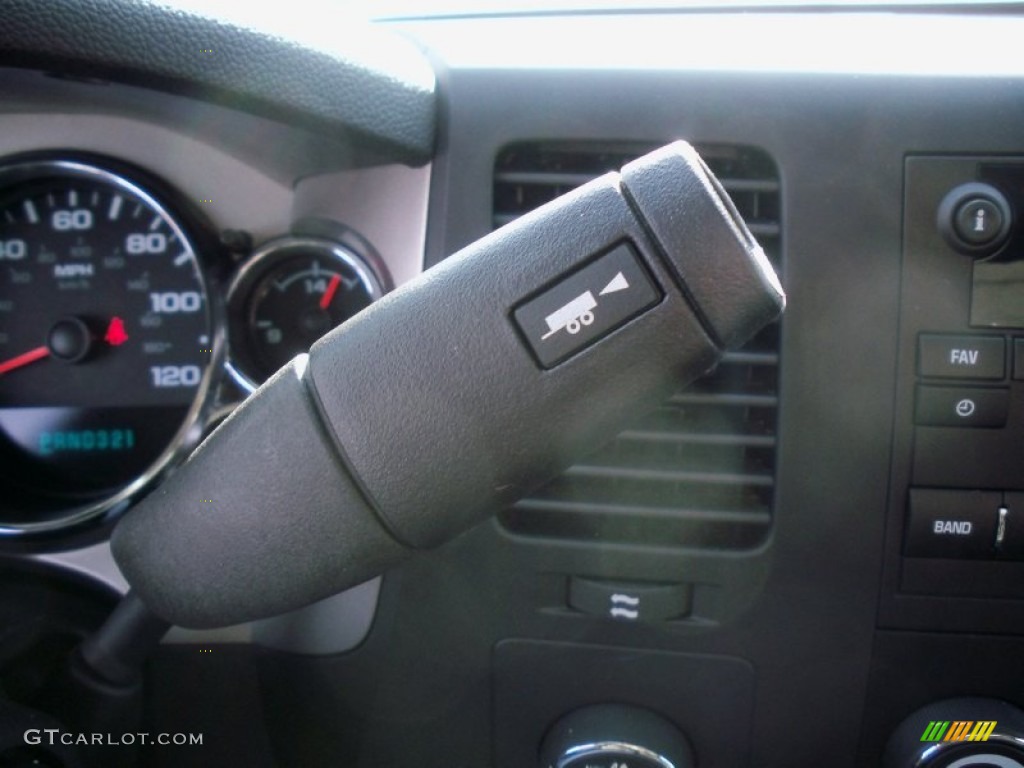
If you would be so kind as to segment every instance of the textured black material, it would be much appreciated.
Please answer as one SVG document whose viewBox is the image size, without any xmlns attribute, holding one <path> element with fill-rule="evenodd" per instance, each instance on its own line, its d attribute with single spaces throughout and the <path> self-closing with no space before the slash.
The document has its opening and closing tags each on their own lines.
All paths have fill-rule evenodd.
<svg viewBox="0 0 1024 768">
<path fill-rule="evenodd" d="M 42 68 L 76 76 L 92 76 L 196 96 L 265 115 L 333 132 L 344 128 L 385 156 L 411 163 L 427 162 L 433 151 L 435 124 L 435 97 L 431 67 L 414 47 L 393 35 L 364 24 L 353 30 L 353 21 L 342 16 L 320 19 L 314 30 L 336 25 L 336 34 L 328 38 L 338 46 L 329 48 L 307 39 L 289 39 L 240 23 L 220 20 L 160 4 L 122 0 L 59 0 L 41 3 L 30 0 L 10 0 L 0 14 L 0 65 Z"/>
<path fill-rule="evenodd" d="M 634 161 L 623 168 L 622 177 L 629 196 L 642 214 L 646 224 L 674 267 L 686 291 L 694 298 L 715 339 L 727 348 L 739 347 L 764 325 L 777 317 L 784 306 L 784 298 L 780 284 L 767 258 L 737 213 L 731 201 L 692 147 L 682 142 L 677 142 Z"/>
<path fill-rule="evenodd" d="M 611 173 L 497 231 L 384 298 L 316 343 L 309 353 L 309 378 L 336 443 L 331 445 L 304 381 L 305 357 L 278 373 L 199 448 L 186 465 L 119 525 L 113 540 L 114 552 L 131 585 L 160 616 L 187 626 L 226 624 L 294 609 L 375 575 L 405 554 L 378 526 L 367 500 L 399 542 L 418 547 L 435 546 L 539 486 L 614 434 L 645 404 L 656 404 L 680 384 L 706 372 L 722 353 L 705 333 L 621 192 L 619 175 Z M 512 319 L 512 308 L 627 240 L 666 295 L 656 305 L 550 371 L 539 367 Z M 643 207 L 646 220 L 697 230 L 713 227 L 705 218 L 727 216 L 719 205 L 704 204 L 709 188 L 691 182 L 703 167 L 687 145 L 678 144 L 665 157 L 672 170 L 657 180 L 683 193 L 654 195 Z M 752 241 L 738 236 L 714 242 L 726 270 L 748 255 Z M 742 341 L 770 318 L 758 313 L 730 335 Z M 352 473 L 352 482 L 338 459 L 343 456 Z"/>
<path fill-rule="evenodd" d="M 327 415 L 356 472 L 399 538 L 415 546 L 432 546 L 528 493 L 615 434 L 639 409 L 654 407 L 676 387 L 707 371 L 720 353 L 703 331 L 656 254 L 620 188 L 620 176 L 611 173 L 513 222 L 436 266 L 422 279 L 395 292 L 319 342 L 311 351 L 311 371 Z M 582 264 L 626 240 L 633 242 L 667 295 L 660 304 L 550 371 L 541 370 L 509 315 L 515 305 L 557 283 Z M 689 232 L 715 232 L 714 242 L 703 241 L 704 275 L 713 280 L 716 262 L 727 274 L 757 246 L 721 221 L 731 221 L 694 152 L 680 142 L 642 165 L 643 215 L 668 237 L 662 247 L 674 256 Z M 780 311 L 780 294 L 764 281 L 767 298 L 754 295 L 751 287 L 728 293 L 704 292 L 703 313 L 722 317 L 719 300 L 743 317 L 729 326 L 727 338 L 741 343 Z M 731 305 L 744 299 L 757 305 L 752 313 Z"/>
<path fill-rule="evenodd" d="M 712 366 L 718 354 L 679 293 L 668 294 L 662 303 L 551 371 L 541 370 L 509 315 L 521 300 L 553 283 L 591 257 L 628 238 L 634 241 L 656 280 L 664 284 L 671 280 L 645 243 L 646 237 L 618 190 L 618 176 L 607 176 L 514 222 L 433 268 L 421 279 L 389 295 L 312 347 L 310 369 L 328 416 L 356 471 L 401 539 L 415 546 L 432 546 L 525 495 L 612 436 L 643 402 L 656 404 L 681 381 L 690 380 Z"/>
<path fill-rule="evenodd" d="M 111 541 L 116 560 L 136 592 L 153 611 L 172 622 L 190 627 L 220 626 L 257 618 L 299 607 L 371 578 L 404 556 L 404 550 L 385 533 L 346 474 L 319 422 L 301 374 L 301 357 L 274 376 L 203 443 L 184 466 L 119 524 Z"/>
</svg>

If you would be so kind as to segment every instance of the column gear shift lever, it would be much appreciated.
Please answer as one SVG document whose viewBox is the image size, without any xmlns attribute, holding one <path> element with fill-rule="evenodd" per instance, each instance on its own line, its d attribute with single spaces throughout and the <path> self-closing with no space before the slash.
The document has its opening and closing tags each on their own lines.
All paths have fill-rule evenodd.
<svg viewBox="0 0 1024 768">
<path fill-rule="evenodd" d="M 372 577 L 419 548 L 435 546 L 535 489 L 621 429 L 625 422 L 712 367 L 724 351 L 741 344 L 780 313 L 785 302 L 777 277 L 721 187 L 690 145 L 678 141 L 580 188 L 472 244 L 334 330 L 269 380 L 206 440 L 177 472 L 122 520 L 112 538 L 114 556 L 138 597 L 161 618 L 188 627 L 210 627 L 252 620 L 300 607 Z"/>
</svg>

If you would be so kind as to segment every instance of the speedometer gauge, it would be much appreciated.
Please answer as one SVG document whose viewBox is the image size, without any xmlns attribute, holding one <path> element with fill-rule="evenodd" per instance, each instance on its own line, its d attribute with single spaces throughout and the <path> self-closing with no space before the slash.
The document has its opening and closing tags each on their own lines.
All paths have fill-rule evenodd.
<svg viewBox="0 0 1024 768">
<path fill-rule="evenodd" d="M 122 175 L 88 163 L 68 160 L 28 160 L 0 166 L 0 491 L 0 532 L 11 535 L 50 530 L 104 514 L 142 487 L 173 459 L 195 420 L 209 380 L 215 335 L 205 281 L 192 240 L 176 217 L 156 197 Z"/>
</svg>

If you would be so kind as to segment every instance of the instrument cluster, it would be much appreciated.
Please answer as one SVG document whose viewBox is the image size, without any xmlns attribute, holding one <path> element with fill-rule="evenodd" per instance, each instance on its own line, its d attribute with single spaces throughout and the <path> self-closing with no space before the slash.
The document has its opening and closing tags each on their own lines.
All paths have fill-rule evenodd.
<svg viewBox="0 0 1024 768">
<path fill-rule="evenodd" d="M 250 249 L 238 232 L 229 246 L 195 205 L 148 172 L 104 156 L 51 152 L 23 154 L 0 160 L 0 467 L 0 538 L 31 541 L 69 531 L 100 530 L 177 464 L 229 408 L 312 342 L 380 297 L 391 286 L 385 270 L 368 242 L 338 223 L 320 220 L 297 222 L 294 231 Z"/>
</svg>

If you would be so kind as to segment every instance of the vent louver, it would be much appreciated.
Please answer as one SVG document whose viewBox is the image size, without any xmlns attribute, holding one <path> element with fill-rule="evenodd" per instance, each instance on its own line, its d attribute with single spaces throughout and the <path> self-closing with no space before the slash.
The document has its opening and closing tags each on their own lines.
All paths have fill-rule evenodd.
<svg viewBox="0 0 1024 768">
<path fill-rule="evenodd" d="M 760 545 L 770 530 L 774 490 L 779 328 L 773 323 L 740 351 L 727 355 L 718 368 L 624 431 L 610 444 L 533 495 L 498 516 L 505 529 L 520 536 L 695 548 L 745 549 Z M 544 143 L 525 143 L 506 147 L 495 163 L 493 226 L 499 227 L 542 204 L 655 148 L 651 146 Z M 697 149 L 724 186 L 777 269 L 780 265 L 781 248 L 779 176 L 773 160 L 760 149 L 727 145 L 697 145 Z"/>
</svg>

